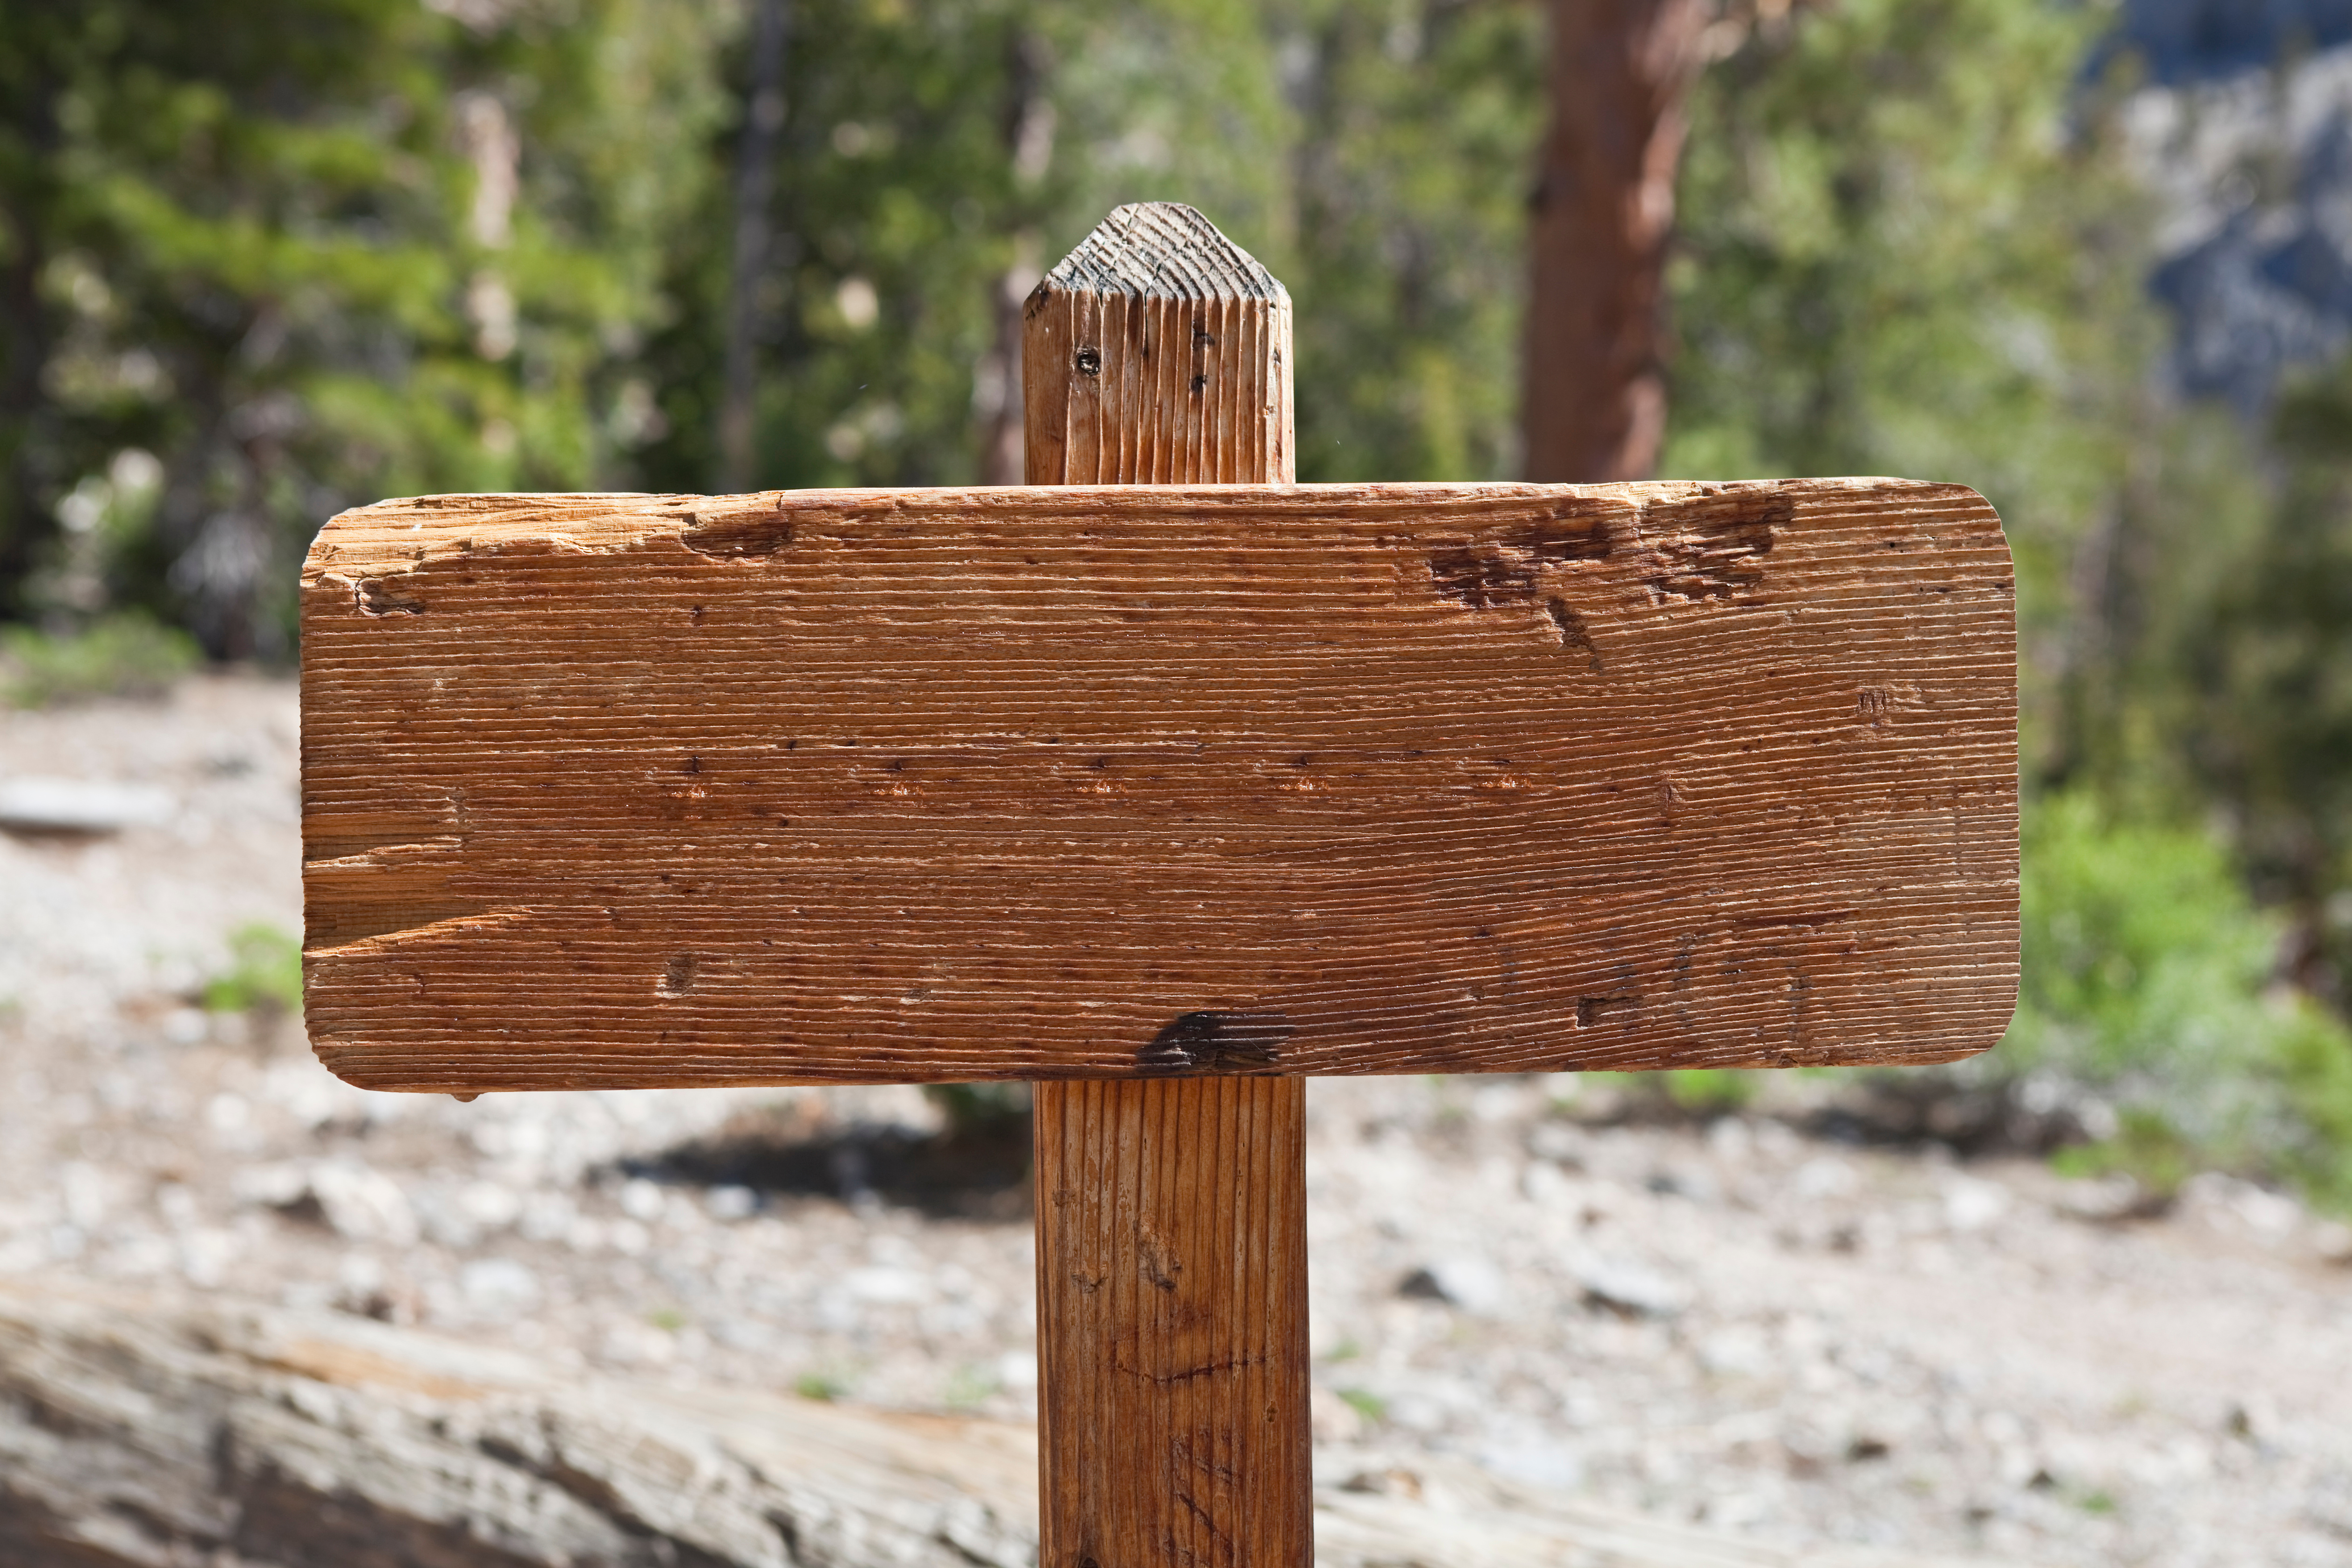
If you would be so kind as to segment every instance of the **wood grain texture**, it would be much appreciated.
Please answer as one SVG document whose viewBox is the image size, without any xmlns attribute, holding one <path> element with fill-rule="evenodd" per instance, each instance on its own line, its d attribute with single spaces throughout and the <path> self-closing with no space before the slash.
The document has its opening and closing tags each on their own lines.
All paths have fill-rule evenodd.
<svg viewBox="0 0 2352 1568">
<path fill-rule="evenodd" d="M 1039 284 L 1027 301 L 1024 342 L 1025 476 L 1032 485 L 1286 483 L 1294 478 L 1291 304 L 1281 284 L 1194 210 L 1174 203 L 1120 206 Z"/>
<path fill-rule="evenodd" d="M 1881 480 L 1728 486 L 1412 486 L 799 493 L 734 497 L 491 497 L 390 502 L 336 518 L 312 549 L 303 596 L 308 1021 L 323 1059 L 354 1083 L 418 1090 L 1128 1075 L 1223 1066 L 1318 1073 L 1944 1061 L 1990 1045 L 2011 1011 L 2017 947 L 2012 572 L 1993 513 L 1965 488 Z"/>
<path fill-rule="evenodd" d="M 1207 1564 L 1308 1568 L 1313 1557 L 1303 1079 L 1265 1076 L 1188 1076 L 1119 1082 L 1048 1082 L 1035 1085 L 1041 1568 Z M 1152 205 L 1118 209 L 1032 296 L 1024 339 L 1027 475 L 1042 483 L 1108 485 L 1161 480 L 1270 485 L 1292 478 L 1288 301 L 1266 271 L 1189 207 Z M 1199 1019 L 1155 1041 L 1183 1061 L 1217 1049 L 1225 1020 Z"/>
<path fill-rule="evenodd" d="M 1303 1079 L 1223 1078 L 1040 1084 L 1036 1106 L 1040 1393 L 1041 1568 L 1190 1563 L 1301 1568 L 1312 1560 Z"/>
</svg>

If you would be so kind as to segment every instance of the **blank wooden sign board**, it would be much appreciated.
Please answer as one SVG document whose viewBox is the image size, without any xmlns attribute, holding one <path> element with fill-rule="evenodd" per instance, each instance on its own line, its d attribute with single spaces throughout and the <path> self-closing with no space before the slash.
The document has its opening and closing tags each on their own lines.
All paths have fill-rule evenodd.
<svg viewBox="0 0 2352 1568">
<path fill-rule="evenodd" d="M 1309 1561 L 1301 1075 L 1941 1062 L 1987 1047 L 2009 1020 L 2018 944 L 2013 574 L 1997 517 L 1969 489 L 1881 478 L 1717 484 L 1293 486 L 1288 302 L 1279 283 L 1186 207 L 1119 208 L 1031 298 L 1024 372 L 1030 487 L 691 496 L 482 496 L 390 501 L 338 517 L 310 554 L 303 599 L 307 1016 L 320 1056 L 352 1083 L 410 1092 L 1013 1079 L 1036 1080 L 1043 1483 L 1046 1568 Z"/>
</svg>

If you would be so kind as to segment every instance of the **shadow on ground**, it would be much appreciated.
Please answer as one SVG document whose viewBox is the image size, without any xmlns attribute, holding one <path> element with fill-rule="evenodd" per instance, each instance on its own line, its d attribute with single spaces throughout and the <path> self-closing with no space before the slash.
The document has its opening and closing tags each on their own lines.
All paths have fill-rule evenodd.
<svg viewBox="0 0 2352 1568">
<path fill-rule="evenodd" d="M 952 1106 L 944 1126 L 933 1133 L 895 1124 L 813 1122 L 789 1106 L 738 1117 L 709 1135 L 621 1166 L 625 1174 L 662 1182 L 747 1188 L 761 1196 L 828 1198 L 856 1206 L 877 1202 L 917 1210 L 931 1218 L 1012 1221 L 1031 1214 L 1031 1116 L 1024 1102 Z"/>
</svg>

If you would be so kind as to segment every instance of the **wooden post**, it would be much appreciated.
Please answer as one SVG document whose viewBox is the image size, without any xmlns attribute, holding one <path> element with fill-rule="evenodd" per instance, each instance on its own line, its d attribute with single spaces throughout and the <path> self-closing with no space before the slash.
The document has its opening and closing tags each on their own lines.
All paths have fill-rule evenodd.
<svg viewBox="0 0 2352 1568">
<path fill-rule="evenodd" d="M 1035 1103 L 1042 1568 L 1135 1568 L 1161 1563 L 1307 1568 L 1312 1559 L 1302 1079 L 1217 1074 L 1124 1081 L 1039 1082 Z M 1117 209 L 1029 298 L 1024 345 L 1026 479 L 1032 484 L 1288 483 L 1294 480 L 1290 304 L 1280 284 L 1192 208 L 1159 203 Z M 1225 1058 L 1170 1041 L 1170 1068 Z"/>
</svg>

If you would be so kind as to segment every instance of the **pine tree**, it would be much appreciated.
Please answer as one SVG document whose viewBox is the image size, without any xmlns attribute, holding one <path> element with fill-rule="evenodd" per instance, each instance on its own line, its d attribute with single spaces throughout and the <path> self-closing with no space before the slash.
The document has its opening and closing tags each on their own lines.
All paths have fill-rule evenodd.
<svg viewBox="0 0 2352 1568">
<path fill-rule="evenodd" d="M 7 216 L 9 379 L 0 419 L 8 484 L 0 497 L 0 613 L 88 610 L 93 593 L 184 618 L 217 655 L 282 652 L 294 566 L 310 530 L 341 504 L 403 491 L 582 486 L 608 469 L 646 394 L 625 376 L 632 341 L 659 313 L 656 265 L 671 212 L 699 183 L 705 56 L 687 12 L 645 0 L 588 0 L 561 19 L 525 6 L 474 5 L 477 26 L 402 0 L 95 0 L 15 7 L 4 50 L 9 131 L 0 131 L 0 207 Z"/>
</svg>

